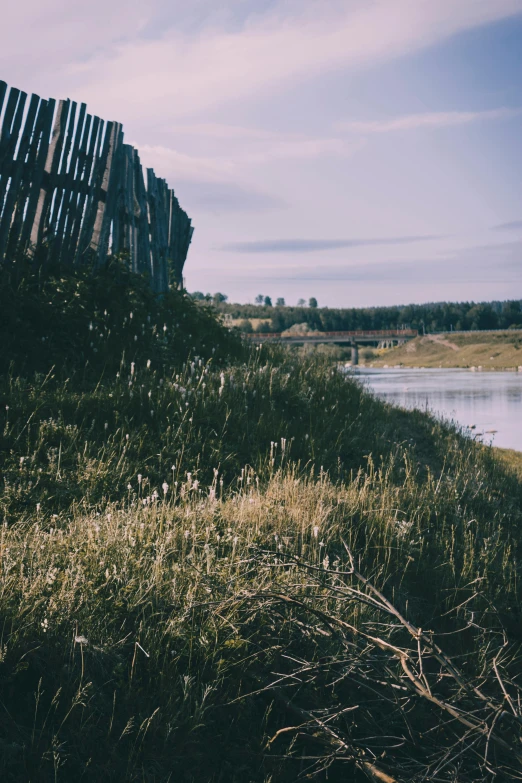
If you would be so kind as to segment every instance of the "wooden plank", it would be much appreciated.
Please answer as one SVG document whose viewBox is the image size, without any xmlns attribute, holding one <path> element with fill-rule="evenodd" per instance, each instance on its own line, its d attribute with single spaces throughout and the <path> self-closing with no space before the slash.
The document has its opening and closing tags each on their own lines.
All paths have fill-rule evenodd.
<svg viewBox="0 0 522 783">
<path fill-rule="evenodd" d="M 9 141 L 11 137 L 11 128 L 16 109 L 18 103 L 18 99 L 21 91 L 15 88 L 11 88 L 7 102 L 6 109 L 1 128 L 0 143 L 0 172 L 4 173 L 4 162 L 7 156 L 7 152 Z"/>
<path fill-rule="evenodd" d="M 78 245 L 89 192 L 89 181 L 94 163 L 96 145 L 100 126 L 100 119 L 87 114 L 78 157 L 78 180 L 76 186 L 76 195 L 73 195 L 70 220 L 71 226 L 69 239 L 62 250 L 70 259 L 70 263 L 76 263 L 78 259 Z"/>
<path fill-rule="evenodd" d="M 72 227 L 70 219 L 71 207 L 80 179 L 77 174 L 77 168 L 80 146 L 85 122 L 86 104 L 81 104 L 76 128 L 73 124 L 76 111 L 76 105 L 74 102 L 69 125 L 70 130 L 69 134 L 70 138 L 67 147 L 64 151 L 62 168 L 65 169 L 62 184 L 64 193 L 56 233 L 55 255 L 58 262 L 66 264 L 72 264 L 73 260 L 62 252 L 67 245 Z"/>
<path fill-rule="evenodd" d="M 147 195 L 144 179 L 143 170 L 137 151 L 134 157 L 134 182 L 138 207 L 137 226 L 137 273 L 150 273 L 150 234 Z"/>
<path fill-rule="evenodd" d="M 79 241 L 77 258 L 80 263 L 86 263 L 92 256 L 90 245 L 92 238 L 92 234 L 97 212 L 100 190 L 106 163 L 110 130 L 109 127 L 110 123 L 106 124 L 100 119 L 95 151 L 93 156 L 88 187 L 88 193 L 84 209 L 84 214 Z"/>
<path fill-rule="evenodd" d="M 44 107 L 41 107 L 42 115 L 41 133 L 38 142 L 38 150 L 29 193 L 27 210 L 23 224 L 19 245 L 19 252 L 27 252 L 30 248 L 31 234 L 39 201 L 42 181 L 50 143 L 50 136 L 53 120 L 55 105 L 55 101 L 52 99 L 46 101 Z"/>
<path fill-rule="evenodd" d="M 177 282 L 177 250 L 176 243 L 178 219 L 178 207 L 176 198 L 173 189 L 170 192 L 170 204 L 168 252 L 169 264 L 169 269 L 171 272 L 173 280 L 168 282 Z"/>
<path fill-rule="evenodd" d="M 13 168 L 14 157 L 21 127 L 27 94 L 18 90 L 11 90 L 10 96 L 6 110 L 6 114 L 2 128 L 2 136 L 0 142 L 0 168 L 2 175 L 0 182 L 0 215 L 3 215 L 5 210 L 5 198 Z M 11 101 L 14 92 L 15 98 Z"/>
<path fill-rule="evenodd" d="M 160 291 L 167 291 L 169 283 L 168 256 L 168 230 L 170 207 L 169 190 L 165 180 L 161 178 L 160 183 L 161 209 L 160 220 L 161 262 Z"/>
<path fill-rule="evenodd" d="M 105 189 L 106 194 L 98 242 L 97 255 L 97 263 L 100 265 L 105 263 L 107 258 L 109 249 L 110 231 L 113 221 L 117 196 L 121 167 L 121 162 L 123 154 L 123 135 L 121 123 L 114 123 L 113 130 L 110 141 L 110 147 L 108 156 L 106 169 L 102 183 L 102 189 Z"/>
<path fill-rule="evenodd" d="M 59 103 L 53 127 L 52 136 L 48 149 L 44 170 L 46 177 L 42 179 L 38 201 L 30 237 L 31 245 L 35 249 L 40 247 L 46 238 L 46 224 L 54 191 L 56 173 L 59 165 L 70 102 L 62 99 Z"/>
<path fill-rule="evenodd" d="M 157 282 L 159 259 L 159 254 L 157 230 L 157 220 L 156 197 L 157 199 L 156 177 L 153 170 L 149 168 L 147 171 L 147 197 L 150 220 L 150 241 L 151 253 L 150 276 L 150 283 L 154 290 L 157 290 Z"/>
<path fill-rule="evenodd" d="M 121 245 L 121 250 L 129 255 L 129 262 L 131 270 L 135 271 L 132 265 L 131 244 L 131 216 L 132 208 L 129 196 L 130 181 L 130 168 L 129 145 L 124 145 L 121 172 L 121 179 L 120 183 L 121 193 L 121 204 L 120 227 L 121 235 L 120 239 Z"/>
<path fill-rule="evenodd" d="M 4 80 L 0 80 L 0 112 L 1 114 L 6 93 L 7 93 L 7 84 Z"/>
<path fill-rule="evenodd" d="M 19 246 L 26 210 L 29 205 L 29 197 L 35 170 L 39 145 L 47 110 L 47 101 L 40 99 L 38 95 L 32 95 L 28 115 L 24 129 L 24 134 L 29 131 L 31 107 L 34 103 L 38 104 L 35 120 L 30 135 L 28 147 L 22 167 L 21 179 L 18 187 L 19 195 L 6 249 L 6 256 L 16 258 L 21 251 Z"/>
<path fill-rule="evenodd" d="M 38 96 L 32 94 L 26 119 L 20 139 L 20 143 L 15 164 L 11 170 L 11 184 L 5 202 L 3 214 L 0 220 L 0 259 L 5 258 L 5 254 L 11 229 L 16 213 L 17 204 L 25 202 L 25 195 L 21 185 L 23 176 L 29 173 L 26 162 L 26 157 L 28 153 L 32 136 L 40 100 Z M 13 230 L 18 231 L 15 225 Z"/>
<path fill-rule="evenodd" d="M 135 160 L 136 150 L 131 146 L 126 144 L 127 148 L 128 167 L 127 170 L 127 209 L 129 225 L 129 243 L 130 263 L 132 271 L 137 273 L 138 269 L 138 253 L 137 230 L 137 222 L 139 214 L 139 206 L 137 200 L 135 177 Z"/>
<path fill-rule="evenodd" d="M 136 170 L 135 161 L 137 156 L 137 152 L 133 147 L 129 147 L 129 200 L 131 212 L 131 263 L 133 271 L 137 273 L 139 268 L 138 257 L 139 252 L 138 229 L 138 225 L 140 209 L 137 192 L 137 184 L 135 174 Z"/>
<path fill-rule="evenodd" d="M 54 182 L 54 191 L 50 208 L 47 219 L 47 230 L 49 235 L 53 237 L 52 248 L 52 255 L 54 263 L 59 261 L 59 252 L 61 245 L 61 240 L 58 227 L 62 216 L 62 210 L 65 198 L 65 183 L 67 171 L 67 161 L 71 147 L 73 135 L 77 103 L 71 102 L 67 120 L 63 133 L 63 143 L 59 161 L 56 170 Z"/>
</svg>

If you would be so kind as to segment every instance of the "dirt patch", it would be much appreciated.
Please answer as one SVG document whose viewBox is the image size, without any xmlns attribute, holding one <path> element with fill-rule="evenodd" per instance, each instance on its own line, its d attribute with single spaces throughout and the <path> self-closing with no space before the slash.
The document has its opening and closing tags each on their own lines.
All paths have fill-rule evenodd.
<svg viewBox="0 0 522 783">
<path fill-rule="evenodd" d="M 437 343 L 445 346 L 455 351 L 459 351 L 460 350 L 459 346 L 452 342 L 446 339 L 441 335 L 427 335 L 423 340 L 425 339 L 429 341 Z"/>
</svg>

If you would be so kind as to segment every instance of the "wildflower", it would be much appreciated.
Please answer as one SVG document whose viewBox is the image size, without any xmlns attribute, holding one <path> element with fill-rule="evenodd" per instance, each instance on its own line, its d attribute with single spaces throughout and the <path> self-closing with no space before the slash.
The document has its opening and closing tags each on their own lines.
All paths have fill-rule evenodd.
<svg viewBox="0 0 522 783">
<path fill-rule="evenodd" d="M 142 474 L 138 474 L 137 478 L 139 486 L 140 485 L 141 485 L 143 477 L 142 478 Z"/>
<path fill-rule="evenodd" d="M 151 360 L 149 358 L 147 361 L 147 369 L 150 369 L 151 364 Z"/>
<path fill-rule="evenodd" d="M 85 636 L 81 635 L 79 636 L 75 636 L 74 641 L 77 644 L 88 645 L 89 643 L 88 639 Z"/>
<path fill-rule="evenodd" d="M 43 623 L 42 621 L 41 626 L 44 632 L 47 632 L 48 628 L 48 619 L 46 618 L 44 618 Z"/>
<path fill-rule="evenodd" d="M 157 491 L 155 490 L 154 490 L 151 497 L 152 501 L 155 502 L 158 500 L 159 496 Z"/>
<path fill-rule="evenodd" d="M 192 484 L 194 490 L 197 490 L 199 485 L 199 481 L 197 479 L 193 482 L 193 486 Z"/>
<path fill-rule="evenodd" d="M 167 482 L 164 482 L 162 485 L 162 489 L 165 496 L 166 496 L 169 488 L 169 486 Z"/>
<path fill-rule="evenodd" d="M 105 422 L 104 427 L 105 431 L 109 430 L 108 429 L 108 422 Z"/>
<path fill-rule="evenodd" d="M 324 570 L 328 570 L 330 562 L 329 560 L 329 556 L 327 555 L 325 555 L 322 565 L 323 565 Z"/>
<path fill-rule="evenodd" d="M 130 370 L 131 376 L 133 376 L 135 371 L 135 363 L 133 362 L 131 362 L 131 366 Z"/>
<path fill-rule="evenodd" d="M 127 433 L 125 437 L 127 442 L 129 439 L 129 434 L 128 435 Z"/>
<path fill-rule="evenodd" d="M 133 486 L 129 483 L 128 482 L 127 487 L 128 491 L 131 491 L 132 487 Z"/>
</svg>

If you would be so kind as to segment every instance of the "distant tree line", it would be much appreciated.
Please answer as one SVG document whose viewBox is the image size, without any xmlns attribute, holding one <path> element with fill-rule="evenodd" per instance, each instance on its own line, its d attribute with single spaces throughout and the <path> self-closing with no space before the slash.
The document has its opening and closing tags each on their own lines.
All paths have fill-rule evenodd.
<svg viewBox="0 0 522 783">
<path fill-rule="evenodd" d="M 256 300 L 257 304 L 242 304 L 228 303 L 225 294 L 204 295 L 197 292 L 192 298 L 211 301 L 219 311 L 228 314 L 235 319 L 266 319 L 265 323 L 259 323 L 258 331 L 282 332 L 297 323 L 306 323 L 313 329 L 321 331 L 338 331 L 410 328 L 423 332 L 459 331 L 522 328 L 522 300 L 453 303 L 443 302 L 401 306 L 358 308 L 319 308 L 315 298 L 310 299 L 307 307 L 303 306 L 305 301 L 300 299 L 300 306 L 285 306 L 282 298 L 277 299 L 274 307 L 270 297 L 259 295 Z"/>
</svg>

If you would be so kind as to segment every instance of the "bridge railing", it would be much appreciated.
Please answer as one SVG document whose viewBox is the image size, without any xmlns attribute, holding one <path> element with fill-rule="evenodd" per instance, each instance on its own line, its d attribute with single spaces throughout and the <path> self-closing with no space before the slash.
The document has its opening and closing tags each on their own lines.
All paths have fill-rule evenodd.
<svg viewBox="0 0 522 783">
<path fill-rule="evenodd" d="M 356 337 L 381 339 L 390 338 L 400 339 L 406 337 L 414 337 L 418 336 L 418 331 L 410 329 L 402 329 L 400 330 L 364 330 L 323 332 L 296 334 L 272 333 L 249 333 L 244 335 L 252 339 L 281 339 L 285 341 L 302 341 L 303 338 L 308 339 L 334 338 L 337 337 L 341 338 Z"/>
<path fill-rule="evenodd" d="M 90 262 L 95 266 L 103 263 L 109 253 L 127 253 L 132 271 L 148 273 L 152 287 L 159 291 L 167 290 L 169 282 L 181 283 L 184 264 L 193 232 L 190 219 L 180 206 L 173 190 L 149 168 L 144 174 L 137 150 L 123 142 L 122 125 L 116 122 L 106 122 L 88 113 L 86 105 L 67 100 L 42 99 L 36 95 L 31 96 L 0 81 L 0 266 L 45 248 L 47 259 L 65 266 Z"/>
</svg>

